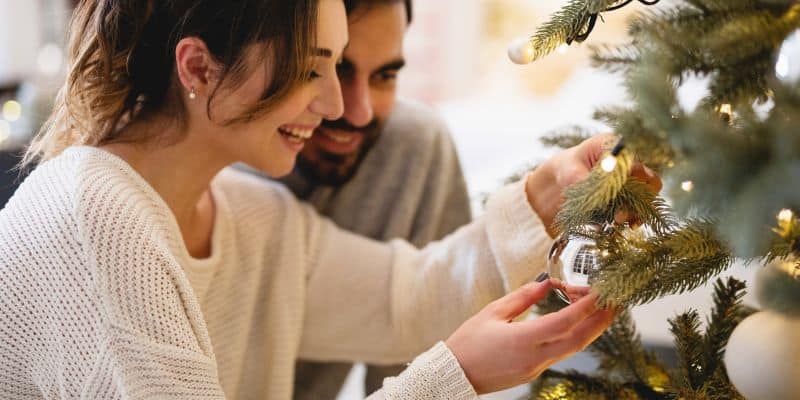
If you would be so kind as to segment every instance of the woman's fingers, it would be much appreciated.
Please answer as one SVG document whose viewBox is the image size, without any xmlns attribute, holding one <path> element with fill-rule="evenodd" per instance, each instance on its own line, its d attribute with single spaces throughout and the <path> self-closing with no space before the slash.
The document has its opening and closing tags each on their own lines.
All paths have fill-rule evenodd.
<svg viewBox="0 0 800 400">
<path fill-rule="evenodd" d="M 600 336 L 604 331 L 613 321 L 616 316 L 616 312 L 611 309 L 602 309 L 593 313 L 581 321 L 571 330 L 565 335 L 554 341 L 541 345 L 538 350 L 545 358 L 556 362 L 584 349 Z"/>
<path fill-rule="evenodd" d="M 494 315 L 504 320 L 509 320 L 516 317 L 544 298 L 552 286 L 552 283 L 549 279 L 542 282 L 532 282 L 522 286 L 514 291 L 495 301 L 492 305 L 491 310 Z"/>
<path fill-rule="evenodd" d="M 541 316 L 533 320 L 523 321 L 519 323 L 526 330 L 526 334 L 531 336 L 531 344 L 536 344 L 544 342 L 548 342 L 566 335 L 587 318 L 597 311 L 597 307 L 596 302 L 598 298 L 596 294 L 590 294 L 585 296 L 568 306 L 558 311 Z"/>
</svg>

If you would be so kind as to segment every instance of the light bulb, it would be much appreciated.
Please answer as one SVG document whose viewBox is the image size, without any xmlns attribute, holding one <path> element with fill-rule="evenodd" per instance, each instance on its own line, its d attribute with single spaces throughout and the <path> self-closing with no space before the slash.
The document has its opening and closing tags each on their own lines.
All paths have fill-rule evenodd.
<svg viewBox="0 0 800 400">
<path fill-rule="evenodd" d="M 606 155 L 601 162 L 601 168 L 606 172 L 611 172 L 615 170 L 617 163 L 617 158 L 611 155 Z"/>
<path fill-rule="evenodd" d="M 2 110 L 2 114 L 4 119 L 9 122 L 13 122 L 17 120 L 21 117 L 22 109 L 21 105 L 19 102 L 12 100 L 8 100 L 3 106 Z"/>
<path fill-rule="evenodd" d="M 782 209 L 778 214 L 777 218 L 779 222 L 784 223 L 789 223 L 794 217 L 794 215 L 792 211 L 788 209 Z"/>
</svg>

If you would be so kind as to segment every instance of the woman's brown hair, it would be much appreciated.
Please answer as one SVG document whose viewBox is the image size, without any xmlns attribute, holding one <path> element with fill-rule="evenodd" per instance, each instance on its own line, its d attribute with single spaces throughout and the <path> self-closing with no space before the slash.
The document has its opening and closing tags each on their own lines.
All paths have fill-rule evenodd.
<svg viewBox="0 0 800 400">
<path fill-rule="evenodd" d="M 83 0 L 77 7 L 72 19 L 69 37 L 69 70 L 67 80 L 59 92 L 51 115 L 27 151 L 23 164 L 54 157 L 71 145 L 97 145 L 125 141 L 139 142 L 154 139 L 147 137 L 129 137 L 119 128 L 132 118 L 143 118 L 156 113 L 173 114 L 180 123 L 184 114 L 175 72 L 175 46 L 184 37 L 196 37 L 202 39 L 221 68 L 217 88 L 208 99 L 209 106 L 217 90 L 223 87 L 234 88 L 242 82 L 246 75 L 245 50 L 253 44 L 264 44 L 263 62 L 273 62 L 273 75 L 264 92 L 261 100 L 240 117 L 223 123 L 234 123 L 263 114 L 308 78 L 314 42 L 318 0 Z"/>
</svg>

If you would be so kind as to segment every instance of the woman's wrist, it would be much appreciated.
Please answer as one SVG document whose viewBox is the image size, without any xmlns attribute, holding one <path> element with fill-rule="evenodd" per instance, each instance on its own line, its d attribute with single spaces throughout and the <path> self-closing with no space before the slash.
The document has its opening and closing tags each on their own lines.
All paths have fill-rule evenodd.
<svg viewBox="0 0 800 400">
<path fill-rule="evenodd" d="M 528 202 L 533 210 L 539 217 L 543 223 L 548 233 L 551 237 L 555 237 L 557 233 L 552 226 L 556 215 L 563 201 L 563 196 L 562 189 L 558 184 L 554 168 L 552 164 L 553 160 L 552 158 L 539 166 L 526 176 L 525 190 Z"/>
</svg>

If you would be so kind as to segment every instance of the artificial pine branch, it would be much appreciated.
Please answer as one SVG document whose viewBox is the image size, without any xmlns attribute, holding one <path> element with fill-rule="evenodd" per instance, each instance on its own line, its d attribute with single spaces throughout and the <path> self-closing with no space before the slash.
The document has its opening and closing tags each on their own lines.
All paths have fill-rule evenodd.
<svg viewBox="0 0 800 400">
<path fill-rule="evenodd" d="M 634 384 L 626 384 L 622 385 L 614 381 L 597 377 L 586 375 L 573 370 L 562 372 L 551 370 L 546 370 L 532 388 L 532 393 L 536 393 L 533 399 L 542 400 L 618 400 L 635 400 L 642 399 L 633 388 Z M 648 388 L 640 388 L 645 390 Z"/>
<path fill-rule="evenodd" d="M 669 321 L 679 355 L 679 363 L 676 371 L 668 371 L 654 354 L 644 349 L 628 311 L 623 311 L 614 323 L 589 349 L 599 363 L 598 372 L 593 376 L 569 370 L 562 372 L 547 369 L 531 387 L 533 399 L 689 399 L 704 400 L 743 399 L 730 382 L 722 364 L 723 350 L 734 327 L 752 311 L 741 304 L 745 287 L 744 283 L 729 277 L 726 281 L 719 279 L 715 282 L 714 305 L 705 333 L 700 331 L 700 317 L 696 310 L 692 310 L 677 316 Z"/>
<path fill-rule="evenodd" d="M 598 14 L 620 0 L 572 0 L 552 16 L 549 21 L 542 25 L 531 38 L 533 52 L 530 60 L 534 61 L 540 59 L 549 54 L 564 43 L 570 43 L 586 31 L 592 14 Z"/>
<path fill-rule="evenodd" d="M 775 54 L 789 33 L 800 28 L 800 3 L 796 0 L 682 0 L 665 9 L 641 15 L 630 24 L 631 43 L 618 48 L 596 48 L 594 65 L 625 73 L 625 86 L 633 103 L 627 108 L 607 108 L 595 114 L 624 139 L 628 154 L 623 161 L 638 159 L 667 175 L 668 192 L 678 215 L 688 220 L 658 219 L 669 212 L 665 204 L 653 205 L 661 199 L 628 188 L 627 175 L 592 173 L 589 183 L 567 192 L 567 201 L 557 219 L 563 232 L 578 232 L 587 221 L 605 221 L 625 204 L 658 225 L 651 237 L 631 237 L 621 234 L 594 237 L 601 251 L 601 268 L 594 285 L 603 302 L 627 305 L 645 303 L 660 296 L 694 289 L 731 265 L 732 255 L 748 258 L 763 257 L 768 261 L 800 255 L 800 229 L 796 215 L 788 222 L 775 223 L 775 213 L 784 208 L 800 212 L 800 192 L 794 182 L 800 182 L 800 83 L 786 84 L 774 78 Z M 742 398 L 730 384 L 721 363 L 724 347 L 734 326 L 752 310 L 740 304 L 742 284 L 716 282 L 715 307 L 704 334 L 699 331 L 699 316 L 693 310 L 670 321 L 681 359 L 680 379 L 672 379 L 666 389 L 668 398 L 703 399 L 737 399 Z M 618 388 L 630 381 L 641 385 L 642 362 L 633 339 L 624 339 L 636 333 L 618 329 L 615 336 L 604 336 L 598 343 L 601 372 L 616 371 L 616 375 L 603 374 L 600 378 L 615 382 Z M 771 279 L 769 304 L 789 312 L 798 311 L 800 279 Z M 708 80 L 708 91 L 695 110 L 683 110 L 676 94 L 690 76 Z M 586 390 L 585 377 L 566 373 L 559 376 L 548 375 L 557 385 L 549 386 L 572 394 Z M 555 26 L 564 26 L 563 19 L 536 33 L 558 33 Z M 607 396 L 608 383 L 593 394 Z M 612 353 L 627 360 L 613 363 Z M 800 272 L 800 260 L 796 260 L 795 271 Z M 563 37 L 555 37 L 557 45 L 564 42 Z M 729 106 L 733 114 L 721 111 Z"/>
<path fill-rule="evenodd" d="M 560 231 L 568 231 L 572 227 L 578 227 L 588 222 L 604 222 L 602 221 L 592 221 L 592 216 L 599 210 L 606 210 L 611 204 L 628 180 L 634 161 L 633 156 L 629 151 L 623 150 L 617 157 L 617 163 L 613 171 L 607 172 L 599 168 L 593 169 L 587 179 L 571 186 L 564 191 L 566 200 L 561 210 L 557 215 L 555 222 Z"/>
<path fill-rule="evenodd" d="M 606 249 L 608 254 L 600 258 L 601 266 L 593 286 L 600 295 L 600 301 L 604 304 L 631 305 L 643 304 L 665 295 L 683 292 L 694 289 L 711 277 L 726 269 L 730 264 L 729 250 L 714 236 L 713 226 L 711 222 L 700 220 L 688 220 L 679 227 L 664 233 L 657 233 L 648 238 L 640 239 L 629 237 L 621 239 L 619 234 L 598 238 L 598 247 Z"/>
<path fill-rule="evenodd" d="M 679 368 L 681 379 L 681 386 L 694 390 L 701 388 L 703 384 L 703 372 L 704 368 L 703 361 L 703 337 L 700 331 L 700 317 L 696 310 L 690 310 L 667 321 L 670 323 L 670 330 L 673 334 L 675 338 L 675 345 L 678 351 L 679 361 Z"/>
<path fill-rule="evenodd" d="M 602 45 L 589 47 L 592 51 L 591 60 L 591 65 L 596 68 L 602 68 L 610 72 L 626 72 L 631 67 L 635 65 L 638 60 L 640 51 L 637 47 L 631 44 L 614 46 Z"/>
<path fill-rule="evenodd" d="M 704 341 L 704 359 L 703 363 L 706 372 L 705 381 L 711 381 L 714 374 L 722 374 L 724 381 L 728 381 L 726 372 L 722 362 L 727 342 L 734 329 L 749 313 L 740 305 L 745 292 L 745 283 L 729 277 L 727 283 L 718 278 L 714 285 L 714 306 L 708 321 Z"/>
<path fill-rule="evenodd" d="M 620 107 L 605 107 L 595 111 L 594 118 L 610 126 L 615 133 L 625 138 L 626 147 L 630 149 L 642 163 L 657 172 L 662 172 L 674 165 L 675 153 L 661 130 L 654 130 L 646 126 L 643 117 L 635 109 Z"/>
<path fill-rule="evenodd" d="M 577 145 L 595 134 L 593 131 L 577 125 L 573 125 L 555 130 L 540 138 L 540 142 L 545 146 L 550 147 L 555 147 L 564 149 L 572 147 Z"/>
<path fill-rule="evenodd" d="M 639 385 L 654 388 L 663 388 L 668 384 L 670 379 L 666 367 L 660 363 L 654 353 L 645 349 L 642 344 L 629 310 L 624 310 L 616 319 L 612 325 L 603 335 L 590 345 L 589 350 L 599 362 L 598 370 L 607 376 L 617 376 L 628 382 L 633 382 Z"/>
</svg>

